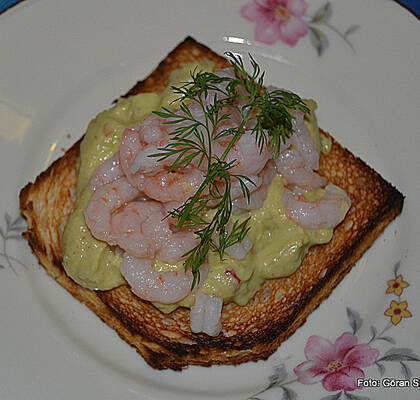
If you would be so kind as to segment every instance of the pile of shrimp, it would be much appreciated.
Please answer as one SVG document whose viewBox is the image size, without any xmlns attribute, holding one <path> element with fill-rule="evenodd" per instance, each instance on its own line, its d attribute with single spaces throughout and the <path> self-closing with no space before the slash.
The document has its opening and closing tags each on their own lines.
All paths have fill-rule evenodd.
<svg viewBox="0 0 420 400">
<path fill-rule="evenodd" d="M 178 302 L 192 293 L 195 297 L 195 303 L 190 312 L 191 331 L 216 336 L 222 331 L 220 319 L 223 302 L 221 298 L 205 294 L 197 284 L 191 293 L 193 277 L 192 271 L 158 272 L 152 267 L 155 257 L 166 263 L 176 263 L 182 260 L 184 255 L 198 244 L 197 236 L 189 229 L 177 229 L 175 219 L 167 216 L 169 211 L 176 209 L 195 193 L 205 179 L 207 166 L 192 162 L 187 168 L 177 168 L 167 173 L 174 161 L 171 157 L 161 161 L 149 156 L 170 143 L 170 133 L 176 129 L 173 124 L 166 124 L 164 119 L 156 115 L 150 115 L 139 124 L 128 127 L 123 134 L 119 151 L 95 170 L 90 180 L 91 199 L 84 213 L 86 222 L 93 236 L 123 251 L 123 260 L 121 272 L 136 295 L 145 300 L 167 304 Z M 281 174 L 288 184 L 282 199 L 290 218 L 305 228 L 332 228 L 340 222 L 341 197 L 332 188 L 325 197 L 315 202 L 307 202 L 302 194 L 304 190 L 314 190 L 325 186 L 328 182 L 316 172 L 319 165 L 319 156 L 314 143 L 304 123 L 304 115 L 299 111 L 292 111 L 294 133 L 281 147 L 280 155 L 276 159 L 266 147 L 261 152 L 250 127 L 241 136 L 228 154 L 226 161 L 235 163 L 230 173 L 244 175 L 249 178 L 249 199 L 244 197 L 240 183 L 233 180 L 231 188 L 232 211 L 237 214 L 261 207 L 267 195 L 267 189 L 276 175 Z M 244 258 L 252 246 L 252 241 L 246 239 L 226 250 L 234 258 Z M 216 130 L 228 129 L 239 125 L 241 121 L 237 109 L 227 107 L 226 111 L 231 117 L 223 120 Z M 221 156 L 231 138 L 225 137 L 212 143 L 212 155 Z M 194 118 L 203 121 L 205 117 L 201 108 L 194 102 L 190 102 L 189 109 Z M 234 77 L 233 68 L 216 71 L 219 76 Z M 201 283 L 206 279 L 209 266 L 205 264 L 200 267 Z"/>
</svg>

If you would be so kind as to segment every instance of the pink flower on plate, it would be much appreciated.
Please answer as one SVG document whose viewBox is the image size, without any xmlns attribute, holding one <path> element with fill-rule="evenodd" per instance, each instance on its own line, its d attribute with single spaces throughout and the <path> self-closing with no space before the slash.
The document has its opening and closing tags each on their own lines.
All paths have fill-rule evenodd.
<svg viewBox="0 0 420 400">
<path fill-rule="evenodd" d="M 301 18 L 308 7 L 303 0 L 254 0 L 242 7 L 240 11 L 241 15 L 248 20 L 256 23 L 254 36 L 255 40 L 266 44 L 271 45 L 280 40 L 293 47 L 301 37 L 305 36 L 308 32 L 308 26 Z"/>
<path fill-rule="evenodd" d="M 294 368 L 298 381 L 304 384 L 313 384 L 321 381 L 324 388 L 328 391 L 344 390 L 349 391 L 357 389 L 357 379 L 365 376 L 362 368 L 372 365 L 376 360 L 380 352 L 366 344 L 357 344 L 357 337 L 349 332 L 344 332 L 333 344 L 328 340 L 318 336 L 310 336 L 304 350 L 305 355 L 308 361 L 303 362 Z"/>
</svg>

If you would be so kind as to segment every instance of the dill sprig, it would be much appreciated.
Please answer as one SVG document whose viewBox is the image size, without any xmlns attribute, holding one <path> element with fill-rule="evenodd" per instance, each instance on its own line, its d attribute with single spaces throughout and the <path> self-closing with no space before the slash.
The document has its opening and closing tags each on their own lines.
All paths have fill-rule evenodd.
<svg viewBox="0 0 420 400">
<path fill-rule="evenodd" d="M 243 240 L 249 231 L 248 223 L 249 219 L 228 225 L 232 211 L 231 187 L 234 180 L 239 182 L 243 196 L 249 200 L 250 192 L 246 183 L 252 183 L 249 177 L 231 172 L 236 160 L 227 163 L 226 159 L 230 151 L 249 125 L 253 126 L 252 133 L 261 151 L 266 147 L 276 156 L 280 153 L 280 147 L 293 132 L 291 110 L 299 110 L 305 113 L 309 111 L 302 99 L 298 95 L 282 90 L 267 91 L 264 85 L 264 74 L 253 57 L 249 55 L 253 73 L 248 74 L 242 59 L 231 53 L 226 53 L 234 69 L 235 77 L 223 77 L 210 72 L 192 71 L 190 81 L 171 89 L 179 96 L 175 101 L 180 103 L 180 112 L 167 108 L 155 113 L 162 118 L 166 119 L 165 124 L 174 124 L 174 130 L 170 134 L 170 141 L 165 147 L 159 148 L 157 153 L 150 155 L 160 161 L 169 158 L 174 159 L 168 172 L 180 167 L 187 167 L 193 162 L 199 167 L 206 166 L 207 172 L 204 180 L 196 192 L 179 207 L 168 214 L 178 220 L 177 229 L 187 228 L 194 229 L 200 241 L 195 247 L 185 254 L 185 269 L 191 268 L 194 278 L 192 287 L 200 280 L 199 268 L 205 261 L 209 251 L 217 251 L 221 260 L 226 249 Z M 239 113 L 241 122 L 238 126 L 217 131 L 217 127 L 225 120 L 230 118 L 229 110 L 233 109 Z M 226 138 L 228 142 L 220 158 L 214 154 L 212 144 L 222 138 Z M 191 112 L 190 105 L 196 103 L 204 117 L 199 120 Z M 211 218 L 205 216 L 209 209 L 213 210 Z"/>
</svg>

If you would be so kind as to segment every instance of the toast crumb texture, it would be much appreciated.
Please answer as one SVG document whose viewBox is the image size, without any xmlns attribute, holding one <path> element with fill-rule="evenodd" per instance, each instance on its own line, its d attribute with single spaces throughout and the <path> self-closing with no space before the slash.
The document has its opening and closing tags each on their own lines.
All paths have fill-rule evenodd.
<svg viewBox="0 0 420 400">
<path fill-rule="evenodd" d="M 20 192 L 20 209 L 30 227 L 24 235 L 46 272 L 76 298 L 87 306 L 103 321 L 115 330 L 121 338 L 134 347 L 153 368 L 180 370 L 189 365 L 239 364 L 245 362 L 266 359 L 305 322 L 308 316 L 333 290 L 386 227 L 402 211 L 404 196 L 365 163 L 338 144 L 328 133 L 322 132 L 333 140 L 330 154 L 321 156 L 319 172 L 330 181 L 346 190 L 353 203 L 345 219 L 335 230 L 332 240 L 328 244 L 312 247 L 298 271 L 289 277 L 269 280 L 244 308 L 231 303 L 224 307 L 222 315 L 222 332 L 216 337 L 191 333 L 189 326 L 189 310 L 180 308 L 166 316 L 148 302 L 140 299 L 133 294 L 126 285 L 107 291 L 92 291 L 79 286 L 66 275 L 62 266 L 62 257 L 60 245 L 60 228 L 73 209 L 73 194 L 76 183 L 76 162 L 79 154 L 80 140 L 46 170 L 38 176 L 34 183 L 30 183 Z M 161 91 L 166 85 L 170 72 L 190 62 L 204 59 L 214 61 L 217 67 L 228 66 L 228 61 L 205 46 L 188 37 L 172 51 L 146 79 L 138 82 L 123 98 L 139 93 Z"/>
</svg>

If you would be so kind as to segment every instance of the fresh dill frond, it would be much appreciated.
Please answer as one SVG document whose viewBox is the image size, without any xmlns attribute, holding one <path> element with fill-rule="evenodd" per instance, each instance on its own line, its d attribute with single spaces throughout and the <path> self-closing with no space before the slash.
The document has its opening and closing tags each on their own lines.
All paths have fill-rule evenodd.
<svg viewBox="0 0 420 400">
<path fill-rule="evenodd" d="M 231 224 L 231 229 L 227 229 L 232 212 L 231 186 L 233 181 L 238 181 L 243 195 L 249 202 L 250 192 L 246 183 L 253 182 L 248 177 L 232 173 L 235 160 L 231 162 L 226 161 L 228 154 L 248 126 L 253 126 L 251 131 L 261 151 L 266 147 L 276 156 L 280 153 L 281 144 L 293 134 L 292 111 L 297 110 L 307 114 L 309 110 L 299 95 L 278 89 L 269 92 L 264 86 L 264 73 L 253 57 L 249 55 L 252 71 L 249 75 L 241 58 L 230 52 L 226 54 L 234 70 L 235 77 L 220 76 L 210 72 L 191 71 L 191 80 L 171 89 L 179 96 L 175 101 L 180 103 L 180 111 L 173 111 L 170 107 L 154 113 L 164 119 L 166 123 L 174 126 L 169 143 L 150 156 L 155 157 L 160 161 L 170 158 L 174 160 L 169 169 L 169 173 L 177 168 L 187 167 L 193 164 L 201 168 L 206 167 L 206 177 L 196 192 L 179 207 L 169 212 L 170 217 L 177 218 L 177 229 L 188 228 L 193 230 L 200 240 L 195 247 L 185 254 L 185 270 L 191 268 L 193 275 L 193 288 L 200 280 L 199 268 L 206 260 L 209 251 L 217 252 L 222 260 L 226 249 L 242 241 L 249 231 L 248 223 L 249 219 Z M 216 130 L 222 122 L 230 118 L 229 108 L 239 113 L 241 121 L 236 127 Z M 222 155 L 217 157 L 213 150 L 213 143 L 225 137 L 227 144 Z M 191 107 L 198 107 L 204 118 L 197 119 L 191 111 Z M 210 218 L 203 216 L 210 208 L 212 212 Z"/>
</svg>

